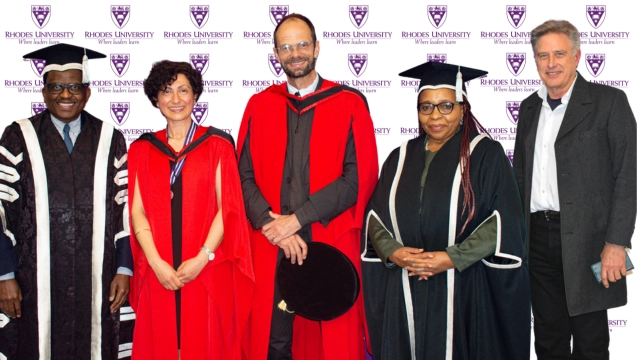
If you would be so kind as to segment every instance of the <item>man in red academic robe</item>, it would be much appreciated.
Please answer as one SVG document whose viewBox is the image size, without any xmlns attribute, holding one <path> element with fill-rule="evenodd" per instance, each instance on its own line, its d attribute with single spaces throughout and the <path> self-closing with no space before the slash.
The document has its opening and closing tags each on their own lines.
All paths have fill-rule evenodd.
<svg viewBox="0 0 640 360">
<path fill-rule="evenodd" d="M 247 105 L 239 133 L 238 149 L 240 174 L 247 215 L 254 228 L 251 238 L 256 284 L 246 341 L 245 356 L 249 359 L 353 359 L 364 359 L 364 320 L 361 296 L 347 313 L 331 321 L 311 321 L 289 312 L 276 285 L 275 272 L 277 261 L 285 257 L 301 265 L 306 255 L 306 242 L 315 241 L 327 243 L 337 248 L 349 258 L 360 273 L 359 238 L 363 212 L 377 180 L 378 166 L 374 132 L 365 97 L 356 90 L 323 79 L 315 72 L 315 62 L 319 53 L 319 46 L 313 25 L 307 18 L 298 14 L 289 14 L 274 30 L 275 54 L 287 76 L 287 83 L 271 87 L 252 97 Z"/>
</svg>

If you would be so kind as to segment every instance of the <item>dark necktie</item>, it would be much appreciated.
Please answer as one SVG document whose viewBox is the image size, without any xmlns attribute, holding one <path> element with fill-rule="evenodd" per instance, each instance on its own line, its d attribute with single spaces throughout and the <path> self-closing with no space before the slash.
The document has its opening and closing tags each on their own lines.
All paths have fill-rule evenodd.
<svg viewBox="0 0 640 360">
<path fill-rule="evenodd" d="M 298 91 L 294 94 L 299 97 L 300 97 L 300 92 Z"/>
<path fill-rule="evenodd" d="M 70 154 L 73 148 L 73 144 L 69 134 L 70 130 L 70 126 L 69 124 L 65 124 L 63 128 L 63 139 L 65 144 L 67 148 Z"/>
</svg>

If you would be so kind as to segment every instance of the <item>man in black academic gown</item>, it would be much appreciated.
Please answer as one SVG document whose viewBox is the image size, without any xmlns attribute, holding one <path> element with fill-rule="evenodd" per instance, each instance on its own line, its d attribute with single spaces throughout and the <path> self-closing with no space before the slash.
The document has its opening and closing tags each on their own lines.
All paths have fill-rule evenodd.
<svg viewBox="0 0 640 360">
<path fill-rule="evenodd" d="M 91 95 L 87 69 L 88 58 L 105 58 L 103 54 L 67 44 L 58 44 L 23 56 L 46 60 L 42 93 L 48 109 L 35 116 L 14 122 L 6 128 L 0 140 L 0 215 L 2 222 L 0 236 L 0 358 L 28 360 L 35 359 L 118 359 L 119 309 L 127 298 L 132 267 L 126 206 L 127 190 L 126 142 L 120 131 L 82 110 Z"/>
</svg>

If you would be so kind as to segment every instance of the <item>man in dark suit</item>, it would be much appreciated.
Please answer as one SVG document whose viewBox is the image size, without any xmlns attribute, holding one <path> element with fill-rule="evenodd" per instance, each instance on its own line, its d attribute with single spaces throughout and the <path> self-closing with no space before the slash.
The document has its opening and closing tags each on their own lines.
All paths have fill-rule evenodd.
<svg viewBox="0 0 640 360">
<path fill-rule="evenodd" d="M 549 20 L 531 31 L 531 42 L 539 75 L 545 86 L 521 103 L 514 157 L 514 169 L 519 184 L 527 221 L 535 344 L 538 359 L 572 359 L 602 359 L 608 359 L 609 338 L 607 309 L 625 305 L 627 295 L 625 277 L 625 249 L 630 248 L 636 214 L 636 187 L 637 125 L 624 92 L 618 89 L 588 82 L 576 71 L 580 58 L 580 34 L 570 22 Z M 595 278 L 590 265 L 602 260 L 602 285 Z M 573 336 L 573 352 L 569 345 Z"/>
</svg>

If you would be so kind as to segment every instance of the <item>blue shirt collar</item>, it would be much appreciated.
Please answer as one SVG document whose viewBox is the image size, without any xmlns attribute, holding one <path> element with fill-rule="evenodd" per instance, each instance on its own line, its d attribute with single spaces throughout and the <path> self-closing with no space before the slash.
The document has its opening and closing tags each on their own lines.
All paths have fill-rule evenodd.
<svg viewBox="0 0 640 360">
<path fill-rule="evenodd" d="M 81 115 L 79 115 L 78 118 L 68 123 L 70 128 L 70 132 L 74 134 L 79 134 L 81 129 Z M 51 119 L 54 125 L 61 135 L 63 134 L 63 129 L 64 127 L 67 123 L 63 122 L 64 121 L 59 120 L 52 115 L 51 114 Z"/>
</svg>

